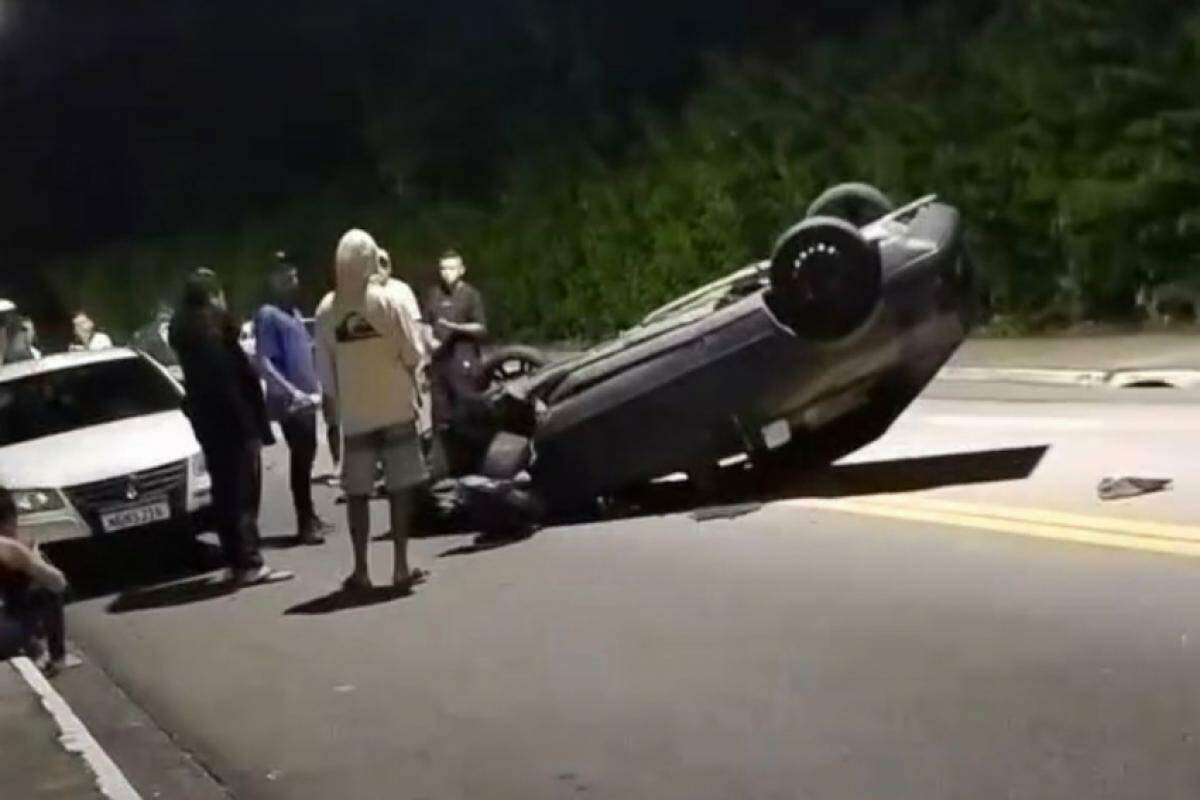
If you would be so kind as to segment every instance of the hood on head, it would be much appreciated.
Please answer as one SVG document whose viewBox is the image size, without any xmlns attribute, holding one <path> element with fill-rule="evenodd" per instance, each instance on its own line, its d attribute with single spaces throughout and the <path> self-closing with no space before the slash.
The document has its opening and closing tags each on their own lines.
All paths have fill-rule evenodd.
<svg viewBox="0 0 1200 800">
<path fill-rule="evenodd" d="M 364 292 L 369 281 L 378 271 L 379 248 L 374 239 L 366 232 L 359 229 L 351 229 L 344 234 L 338 245 L 336 253 L 336 278 L 338 294 L 360 294 Z"/>
</svg>

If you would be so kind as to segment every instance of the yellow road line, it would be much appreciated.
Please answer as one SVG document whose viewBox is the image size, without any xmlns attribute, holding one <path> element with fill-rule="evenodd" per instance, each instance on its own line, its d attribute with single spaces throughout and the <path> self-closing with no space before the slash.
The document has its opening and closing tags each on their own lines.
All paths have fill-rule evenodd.
<svg viewBox="0 0 1200 800">
<path fill-rule="evenodd" d="M 1194 557 L 1200 557 L 1200 529 L 1187 526 L 1099 517 L 1040 509 L 973 504 L 913 497 L 897 501 L 895 496 L 846 499 L 802 499 L 783 501 L 787 505 L 896 519 L 1092 545 Z"/>
<path fill-rule="evenodd" d="M 1115 533 L 1143 537 L 1200 542 L 1200 527 L 1171 523 L 1101 516 L 1048 509 L 939 499 L 909 495 L 890 494 L 855 498 L 863 501 L 907 508 L 927 509 L 978 517 L 1006 519 L 1016 521 Z"/>
</svg>

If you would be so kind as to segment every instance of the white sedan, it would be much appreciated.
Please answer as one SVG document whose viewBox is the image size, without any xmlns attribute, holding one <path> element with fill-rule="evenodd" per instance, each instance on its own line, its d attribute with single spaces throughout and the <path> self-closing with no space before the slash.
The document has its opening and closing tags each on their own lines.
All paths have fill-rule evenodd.
<svg viewBox="0 0 1200 800">
<path fill-rule="evenodd" d="M 127 348 L 56 355 L 0 367 L 0 483 L 14 492 L 23 533 L 36 541 L 45 542 L 112 534 L 131 529 L 175 523 L 185 531 L 211 503 L 211 480 L 189 422 L 180 409 L 183 390 L 159 364 Z"/>
</svg>

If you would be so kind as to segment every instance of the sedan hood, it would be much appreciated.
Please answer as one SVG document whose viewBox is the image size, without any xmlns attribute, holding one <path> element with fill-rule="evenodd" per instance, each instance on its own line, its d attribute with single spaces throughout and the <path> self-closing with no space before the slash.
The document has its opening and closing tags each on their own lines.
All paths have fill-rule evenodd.
<svg viewBox="0 0 1200 800">
<path fill-rule="evenodd" d="M 0 448 L 0 484 L 14 488 L 57 488 L 120 476 L 187 458 L 200 450 L 187 418 L 180 411 L 168 411 L 76 430 Z"/>
</svg>

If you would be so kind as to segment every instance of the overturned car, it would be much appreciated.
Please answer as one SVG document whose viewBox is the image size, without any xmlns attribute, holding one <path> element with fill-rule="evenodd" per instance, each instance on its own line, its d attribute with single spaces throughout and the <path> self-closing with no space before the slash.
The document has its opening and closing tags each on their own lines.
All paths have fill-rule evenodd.
<svg viewBox="0 0 1200 800">
<path fill-rule="evenodd" d="M 483 517 L 505 504 L 530 518 L 549 510 L 576 508 L 671 473 L 684 472 L 702 484 L 727 457 L 744 454 L 754 462 L 800 469 L 827 464 L 879 437 L 921 391 L 959 345 L 970 326 L 971 272 L 963 250 L 960 213 L 931 195 L 895 209 L 877 189 L 849 183 L 826 192 L 812 206 L 807 217 L 780 236 L 769 259 L 754 263 L 650 313 L 634 329 L 581 355 L 551 363 L 529 348 L 502 348 L 484 360 L 487 385 L 481 393 L 476 431 L 481 456 L 475 476 L 457 484 L 458 499 L 482 500 Z"/>
</svg>

